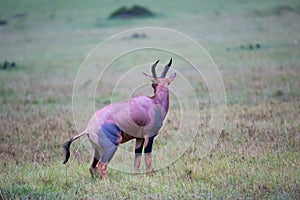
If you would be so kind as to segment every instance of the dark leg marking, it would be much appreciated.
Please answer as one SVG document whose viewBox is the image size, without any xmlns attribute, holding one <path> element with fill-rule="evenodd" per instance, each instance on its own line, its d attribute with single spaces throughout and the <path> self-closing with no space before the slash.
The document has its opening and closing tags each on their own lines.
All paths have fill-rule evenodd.
<svg viewBox="0 0 300 200">
<path fill-rule="evenodd" d="M 96 168 L 96 166 L 99 161 L 96 157 L 94 157 L 91 167 L 94 168 Z"/>
<path fill-rule="evenodd" d="M 135 151 L 136 154 L 142 154 L 143 146 L 144 142 L 144 138 L 140 146 L 141 147 L 136 148 Z"/>
<path fill-rule="evenodd" d="M 149 137 L 149 140 L 147 145 L 144 150 L 144 153 L 151 153 L 152 151 L 152 147 L 154 139 L 154 138 L 156 135 Z"/>
</svg>

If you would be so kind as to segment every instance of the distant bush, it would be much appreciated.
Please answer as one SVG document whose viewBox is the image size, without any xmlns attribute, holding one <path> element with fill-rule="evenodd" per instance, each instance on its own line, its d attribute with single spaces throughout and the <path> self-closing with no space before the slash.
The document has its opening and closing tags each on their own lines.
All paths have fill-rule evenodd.
<svg viewBox="0 0 300 200">
<path fill-rule="evenodd" d="M 0 64 L 0 69 L 6 70 L 9 69 L 17 67 L 16 66 L 15 62 L 10 62 L 5 60 L 3 64 Z"/>
<path fill-rule="evenodd" d="M 254 10 L 254 14 L 260 17 L 278 16 L 281 16 L 287 13 L 289 13 L 293 12 L 297 14 L 300 14 L 300 6 L 294 8 L 289 6 L 281 5 L 283 6 L 277 6 L 272 8 L 264 9 Z"/>
</svg>

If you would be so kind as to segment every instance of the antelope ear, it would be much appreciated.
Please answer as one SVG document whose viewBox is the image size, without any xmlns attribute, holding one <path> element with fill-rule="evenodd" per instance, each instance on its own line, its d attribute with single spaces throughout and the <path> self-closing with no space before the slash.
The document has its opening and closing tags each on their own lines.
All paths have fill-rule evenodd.
<svg viewBox="0 0 300 200">
<path fill-rule="evenodd" d="M 176 73 L 174 73 L 169 76 L 169 80 L 172 81 L 175 79 L 176 75 Z"/>
<path fill-rule="evenodd" d="M 149 75 L 144 72 L 143 73 L 147 78 L 151 78 L 153 77 Z"/>
<path fill-rule="evenodd" d="M 155 78 L 149 75 L 144 72 L 143 73 L 147 78 L 153 82 L 155 82 Z"/>
</svg>

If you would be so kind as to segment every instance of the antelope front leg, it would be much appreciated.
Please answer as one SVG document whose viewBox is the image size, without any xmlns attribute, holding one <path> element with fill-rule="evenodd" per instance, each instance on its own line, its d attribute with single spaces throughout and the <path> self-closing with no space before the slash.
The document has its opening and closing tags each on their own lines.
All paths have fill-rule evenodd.
<svg viewBox="0 0 300 200">
<path fill-rule="evenodd" d="M 152 156 L 152 147 L 154 139 L 154 137 L 157 135 L 152 135 L 154 136 L 149 137 L 149 139 L 148 143 L 145 148 L 144 150 L 145 156 L 146 174 L 146 175 L 150 175 L 151 170 Z"/>
<path fill-rule="evenodd" d="M 141 161 L 143 147 L 144 141 L 144 139 L 138 138 L 140 139 L 136 139 L 135 150 L 134 166 L 134 173 L 135 175 L 138 171 Z"/>
<path fill-rule="evenodd" d="M 146 175 L 149 175 L 151 171 L 152 156 L 152 155 L 151 151 L 150 153 L 145 153 L 145 159 L 146 171 Z"/>
<path fill-rule="evenodd" d="M 134 174 L 136 174 L 137 173 L 141 162 L 142 154 L 137 154 L 136 152 L 134 160 Z"/>
</svg>

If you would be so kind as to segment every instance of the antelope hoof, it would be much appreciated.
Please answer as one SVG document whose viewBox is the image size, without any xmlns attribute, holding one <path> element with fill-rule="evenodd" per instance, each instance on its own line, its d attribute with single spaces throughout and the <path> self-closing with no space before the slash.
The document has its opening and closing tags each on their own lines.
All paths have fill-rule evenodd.
<svg viewBox="0 0 300 200">
<path fill-rule="evenodd" d="M 154 173 L 150 171 L 148 171 L 147 173 L 146 171 L 146 176 L 149 177 L 153 177 L 154 175 Z"/>
<path fill-rule="evenodd" d="M 89 169 L 90 175 L 91 173 L 92 178 L 99 178 L 100 176 L 98 172 L 97 168 L 94 168 L 90 167 Z"/>
</svg>

